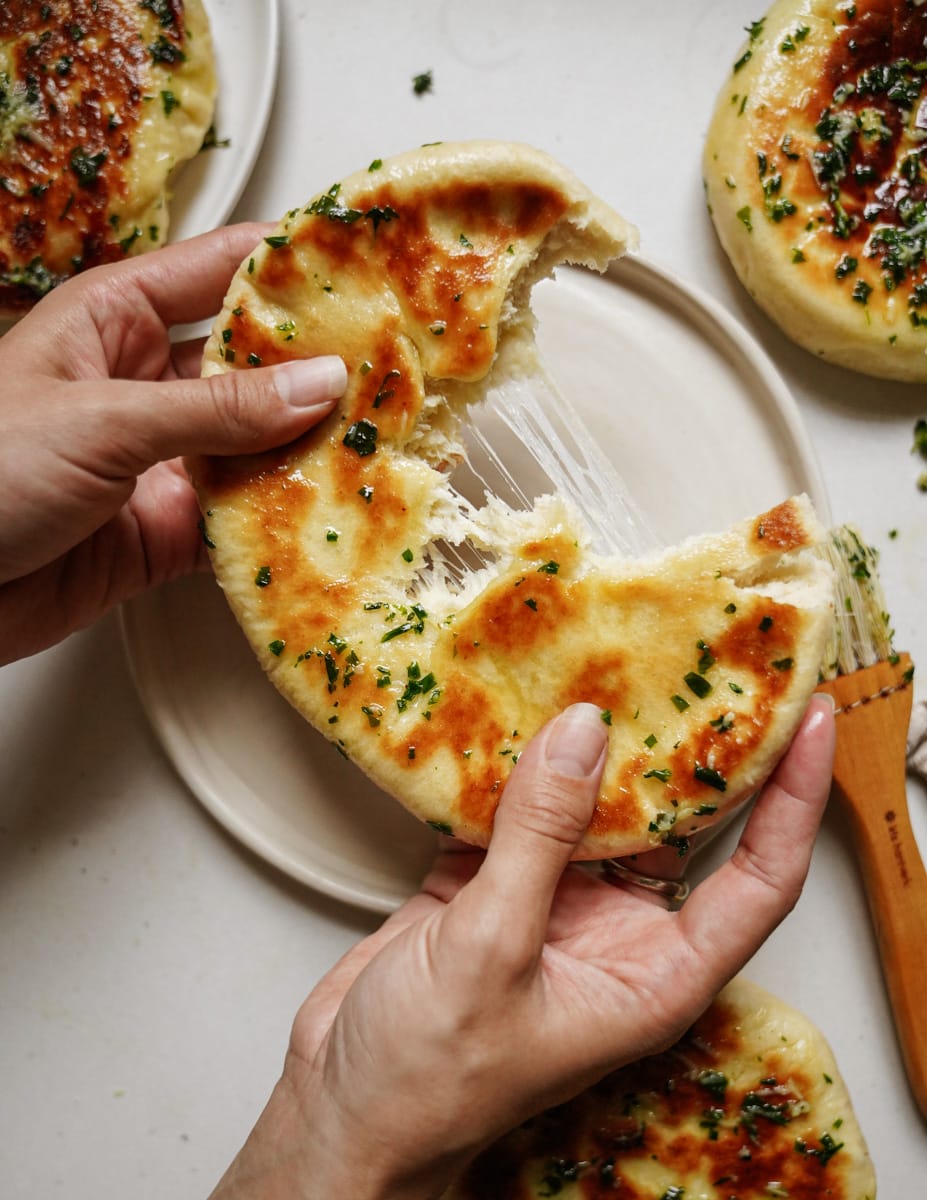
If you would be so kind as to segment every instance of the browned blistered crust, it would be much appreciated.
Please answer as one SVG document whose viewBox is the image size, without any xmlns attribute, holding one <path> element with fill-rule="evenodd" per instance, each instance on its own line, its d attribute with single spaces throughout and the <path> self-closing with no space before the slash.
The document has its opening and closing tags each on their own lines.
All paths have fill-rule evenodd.
<svg viewBox="0 0 927 1200">
<path fill-rule="evenodd" d="M 186 122 L 199 120 L 198 106 L 188 101 L 185 83 L 198 56 L 202 56 L 211 94 L 211 48 L 196 0 L 196 38 L 190 38 L 182 0 L 158 0 L 150 6 L 134 0 L 6 0 L 0 7 L 0 313 L 24 312 L 49 287 L 80 270 L 150 248 L 164 241 L 168 222 L 166 212 L 153 213 L 143 228 L 131 219 L 139 210 L 138 187 L 157 193 L 176 160 L 188 157 Z M 140 131 L 145 122 L 175 126 L 180 137 L 174 161 L 140 163 Z"/>
<path fill-rule="evenodd" d="M 876 1185 L 867 1151 L 834 1059 L 819 1032 L 783 1003 L 744 980 L 736 979 L 672 1048 L 614 1072 L 575 1099 L 528 1122 L 481 1153 L 447 1195 L 446 1200 L 528 1200 L 558 1194 L 585 1200 L 650 1200 L 663 1196 L 713 1195 L 726 1200 L 764 1200 L 777 1196 L 802 1200 L 873 1200 Z"/>
<path fill-rule="evenodd" d="M 560 502 L 522 531 L 517 523 L 496 534 L 495 560 L 475 593 L 419 592 L 416 585 L 448 501 L 445 464 L 456 456 L 453 426 L 509 344 L 529 329 L 526 288 L 536 266 L 569 256 L 604 264 L 628 243 L 628 227 L 550 160 L 534 151 L 482 143 L 422 149 L 353 176 L 287 217 L 243 264 L 206 349 L 206 371 L 242 369 L 320 353 L 340 353 L 348 368 L 349 387 L 335 412 L 309 435 L 278 451 L 238 460 L 213 459 L 191 463 L 217 576 L 275 685 L 340 749 L 418 815 L 478 845 L 487 843 L 502 790 L 525 743 L 550 717 L 575 700 L 599 706 L 612 742 L 600 796 L 580 857 L 593 858 L 685 838 L 752 791 L 781 752 L 817 680 L 819 635 L 829 611 L 825 602 L 813 615 L 774 594 L 747 590 L 738 582 L 814 541 L 819 531 L 807 501 L 791 500 L 706 545 L 689 546 L 678 557 L 637 564 L 594 561 L 584 548 L 582 532 Z M 437 447 L 434 429 L 451 431 Z"/>
</svg>

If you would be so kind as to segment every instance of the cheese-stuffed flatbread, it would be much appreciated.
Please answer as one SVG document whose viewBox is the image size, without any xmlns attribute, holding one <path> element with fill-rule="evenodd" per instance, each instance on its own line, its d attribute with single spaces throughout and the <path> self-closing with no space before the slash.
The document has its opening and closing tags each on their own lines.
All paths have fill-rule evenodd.
<svg viewBox="0 0 927 1200">
<path fill-rule="evenodd" d="M 443 1200 L 535 1200 L 556 1195 L 563 1200 L 772 1200 L 875 1200 L 876 1184 L 871 1161 L 838 1065 L 823 1035 L 807 1018 L 757 985 L 737 977 L 678 1043 L 667 1051 L 621 1069 L 570 1102 L 531 1120 L 482 1153 Z"/>
<path fill-rule="evenodd" d="M 709 206 L 720 239 L 739 277 L 755 299 L 792 339 L 823 359 L 877 376 L 902 380 L 927 380 L 927 167 L 921 154 L 927 121 L 927 95 L 924 50 L 927 39 L 927 6 L 906 0 L 778 0 L 761 19 L 754 21 L 719 94 L 706 143 L 703 168 Z"/>
<path fill-rule="evenodd" d="M 817 560 L 800 552 L 821 534 L 808 501 L 799 497 L 760 517 L 646 560 L 604 559 L 592 553 L 581 516 L 557 495 L 540 499 L 529 513 L 492 503 L 475 511 L 449 488 L 449 468 L 462 456 L 459 423 L 493 380 L 530 366 L 533 344 L 528 287 L 564 259 L 602 267 L 633 240 L 629 226 L 551 159 L 526 147 L 472 143 L 423 148 L 356 174 L 291 214 L 242 265 L 205 352 L 207 374 L 331 351 L 345 357 L 350 383 L 338 410 L 304 439 L 273 454 L 191 463 L 215 572 L 239 621 L 276 686 L 335 745 L 422 819 L 478 845 L 488 843 L 496 805 L 521 749 L 546 720 L 573 700 L 597 703 L 609 728 L 610 747 L 598 806 L 578 856 L 596 858 L 683 840 L 748 795 L 769 771 L 792 735 L 814 686 L 830 609 L 830 581 Z M 450 546 L 484 564 L 460 579 L 438 570 Z"/>
<path fill-rule="evenodd" d="M 167 182 L 174 168 L 199 150 L 212 119 L 216 86 L 211 39 L 202 0 L 6 0 L 0 7 L 0 316 L 17 315 L 74 271 L 154 248 L 167 239 Z"/>
</svg>

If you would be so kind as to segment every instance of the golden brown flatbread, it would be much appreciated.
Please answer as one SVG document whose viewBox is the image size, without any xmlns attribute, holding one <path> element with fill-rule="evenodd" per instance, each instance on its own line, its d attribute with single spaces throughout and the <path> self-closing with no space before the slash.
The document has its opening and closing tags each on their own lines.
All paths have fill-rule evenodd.
<svg viewBox="0 0 927 1200">
<path fill-rule="evenodd" d="M 151 249 L 165 242 L 168 228 L 167 182 L 175 167 L 199 151 L 212 120 L 216 85 L 211 38 L 202 0 L 5 0 L 0 7 L 0 316 L 15 316 L 75 271 Z"/>
<path fill-rule="evenodd" d="M 780 0 L 759 20 L 754 21 L 719 94 L 706 143 L 703 168 L 709 206 L 720 239 L 740 279 L 761 307 L 800 345 L 828 361 L 883 378 L 927 380 L 927 166 L 922 154 L 927 127 L 926 6 L 906 0 Z"/>
<path fill-rule="evenodd" d="M 737 977 L 677 1044 L 667 1051 L 620 1069 L 570 1102 L 526 1123 L 480 1154 L 443 1200 L 536 1200 L 557 1195 L 562 1200 L 724 1200 L 875 1200 L 877 1180 L 840 1070 L 823 1035 L 806 1017 L 757 985 Z"/>
<path fill-rule="evenodd" d="M 240 268 L 206 349 L 206 374 L 325 352 L 343 355 L 351 382 L 336 412 L 308 436 L 278 452 L 242 459 L 191 463 L 215 573 L 233 610 L 275 685 L 334 745 L 423 820 L 475 844 L 487 845 L 498 800 L 523 746 L 548 719 L 573 700 L 597 703 L 609 728 L 610 750 L 595 815 L 577 856 L 598 858 L 683 840 L 750 794 L 782 753 L 814 688 L 831 608 L 830 576 L 813 556 L 802 553 L 821 533 L 807 498 L 794 498 L 763 516 L 645 560 L 602 558 L 591 552 L 583 519 L 562 496 L 543 496 L 528 513 L 493 503 L 475 510 L 450 488 L 450 468 L 463 455 L 459 423 L 494 380 L 530 364 L 533 345 L 529 284 L 565 259 L 602 267 L 634 238 L 629 227 L 560 166 L 537 151 L 493 142 L 426 147 L 360 172 L 289 215 Z M 470 556 L 478 566 L 451 579 L 442 564 Z"/>
</svg>

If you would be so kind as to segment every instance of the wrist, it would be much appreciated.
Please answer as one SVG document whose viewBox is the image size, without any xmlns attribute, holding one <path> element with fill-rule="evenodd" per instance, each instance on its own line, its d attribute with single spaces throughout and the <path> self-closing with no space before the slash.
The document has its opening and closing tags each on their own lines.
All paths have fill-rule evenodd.
<svg viewBox="0 0 927 1200">
<path fill-rule="evenodd" d="M 350 1196 L 352 1200 L 438 1200 L 462 1163 L 438 1162 L 418 1163 L 413 1153 L 406 1157 L 398 1146 L 381 1144 L 366 1125 L 348 1129 L 336 1103 L 332 1103 L 319 1086 L 307 1101 L 305 1089 L 295 1087 L 284 1074 L 246 1142 L 212 1194 L 209 1200 L 328 1200 L 332 1197 Z"/>
</svg>

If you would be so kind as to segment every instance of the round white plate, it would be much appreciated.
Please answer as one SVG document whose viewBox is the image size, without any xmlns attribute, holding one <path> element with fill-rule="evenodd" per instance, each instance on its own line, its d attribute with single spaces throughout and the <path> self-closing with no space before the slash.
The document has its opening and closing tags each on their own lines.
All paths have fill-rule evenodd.
<svg viewBox="0 0 927 1200">
<path fill-rule="evenodd" d="M 278 0 L 204 0 L 214 41 L 218 78 L 218 97 L 214 125 L 217 139 L 229 144 L 202 151 L 177 172 L 170 209 L 170 237 L 173 242 L 219 227 L 228 219 L 244 190 L 262 145 L 274 97 L 278 66 L 280 21 Z"/>
<path fill-rule="evenodd" d="M 827 521 L 827 503 L 814 458 L 791 397 L 757 344 L 715 304 L 642 260 L 629 258 L 613 266 L 604 277 L 569 269 L 534 289 L 539 344 L 549 373 L 611 458 L 662 542 L 725 527 L 804 489 Z M 122 619 L 126 645 L 139 693 L 166 751 L 191 790 L 222 825 L 264 859 L 323 893 L 379 912 L 391 911 L 416 889 L 433 855 L 434 835 L 379 790 L 292 710 L 265 678 L 212 579 L 197 576 L 150 593 L 125 606 Z"/>
</svg>

